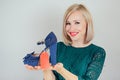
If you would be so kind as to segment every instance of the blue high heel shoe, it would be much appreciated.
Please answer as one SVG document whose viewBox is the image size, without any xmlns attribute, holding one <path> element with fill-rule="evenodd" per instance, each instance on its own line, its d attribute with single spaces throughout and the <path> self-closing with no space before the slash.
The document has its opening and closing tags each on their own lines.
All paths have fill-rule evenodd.
<svg viewBox="0 0 120 80">
<path fill-rule="evenodd" d="M 46 50 L 47 49 L 51 50 L 50 51 L 50 63 L 53 65 L 57 64 L 56 63 L 56 58 L 57 44 L 57 40 L 56 35 L 52 32 L 50 32 L 47 36 L 44 41 L 41 41 L 36 44 L 38 45 L 45 44 L 46 48 L 45 46 L 44 50 L 42 50 L 42 52 Z M 31 52 L 33 53 L 28 54 L 23 58 L 24 60 L 23 59 L 24 64 L 26 64 L 30 65 L 34 67 L 34 66 L 38 66 L 40 58 L 40 54 L 39 56 L 34 56 L 35 52 Z"/>
</svg>

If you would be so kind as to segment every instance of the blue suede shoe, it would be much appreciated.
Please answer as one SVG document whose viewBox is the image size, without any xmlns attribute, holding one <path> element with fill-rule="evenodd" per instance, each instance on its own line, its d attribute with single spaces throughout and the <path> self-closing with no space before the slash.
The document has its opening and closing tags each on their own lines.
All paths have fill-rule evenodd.
<svg viewBox="0 0 120 80">
<path fill-rule="evenodd" d="M 45 37 L 45 42 L 42 41 L 36 44 L 39 44 L 37 45 L 44 44 L 46 45 L 46 48 L 44 49 L 45 51 L 48 47 L 50 51 L 50 63 L 53 65 L 57 64 L 56 63 L 56 58 L 57 44 L 57 40 L 56 36 L 52 31 L 51 34 L 50 32 L 46 38 Z"/>
<path fill-rule="evenodd" d="M 50 61 L 52 65 L 55 65 L 56 63 L 56 57 L 57 47 L 57 43 L 53 43 L 55 44 L 51 45 L 49 49 L 50 49 Z"/>
<path fill-rule="evenodd" d="M 57 43 L 57 39 L 54 33 L 52 32 L 50 32 L 45 39 L 45 40 L 37 43 L 38 45 L 45 44 L 46 47 L 45 47 L 43 51 L 47 50 L 45 49 L 50 49 L 50 63 L 53 65 L 57 64 L 56 63 L 56 57 Z M 34 56 L 34 52 L 33 52 L 29 54 L 27 54 L 23 59 L 25 60 L 23 61 L 25 65 L 26 64 L 33 66 L 38 66 L 39 61 L 40 57 L 40 55 L 38 56 Z"/>
<path fill-rule="evenodd" d="M 25 65 L 26 64 L 30 65 L 34 67 L 34 66 L 38 66 L 39 58 L 39 56 L 34 56 L 34 52 L 33 52 L 29 54 L 27 54 L 23 59 L 25 60 L 23 61 Z"/>
</svg>

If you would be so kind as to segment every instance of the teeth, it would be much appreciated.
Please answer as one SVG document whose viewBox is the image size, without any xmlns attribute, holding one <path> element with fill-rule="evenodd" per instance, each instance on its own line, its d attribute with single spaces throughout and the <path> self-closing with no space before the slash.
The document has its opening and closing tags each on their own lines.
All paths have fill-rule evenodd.
<svg viewBox="0 0 120 80">
<path fill-rule="evenodd" d="M 75 36 L 79 33 L 75 32 L 70 32 L 70 33 L 71 36 Z"/>
</svg>

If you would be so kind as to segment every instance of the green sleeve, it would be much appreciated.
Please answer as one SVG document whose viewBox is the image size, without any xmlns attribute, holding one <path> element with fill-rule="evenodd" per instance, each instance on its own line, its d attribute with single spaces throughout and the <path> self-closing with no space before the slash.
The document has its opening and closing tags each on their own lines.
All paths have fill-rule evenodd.
<svg viewBox="0 0 120 80">
<path fill-rule="evenodd" d="M 58 73 L 55 71 L 53 71 L 54 74 L 56 79 L 54 80 L 59 80 L 58 77 L 59 79 Z"/>
<path fill-rule="evenodd" d="M 97 52 L 96 51 L 92 59 L 87 68 L 86 72 L 84 76 L 78 76 L 78 80 L 97 80 L 99 76 L 102 71 L 103 65 L 104 65 L 105 57 L 106 55 L 105 50 L 100 48 Z"/>
</svg>

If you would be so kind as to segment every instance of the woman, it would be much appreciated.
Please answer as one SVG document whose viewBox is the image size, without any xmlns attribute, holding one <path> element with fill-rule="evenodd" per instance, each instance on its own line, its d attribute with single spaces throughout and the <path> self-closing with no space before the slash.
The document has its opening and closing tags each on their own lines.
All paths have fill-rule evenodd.
<svg viewBox="0 0 120 80">
<path fill-rule="evenodd" d="M 44 80 L 97 80 L 99 76 L 101 73 L 104 63 L 105 59 L 105 55 L 106 55 L 105 51 L 103 48 L 92 43 L 91 42 L 91 41 L 93 38 L 94 33 L 93 28 L 92 18 L 88 10 L 84 5 L 80 4 L 75 4 L 71 6 L 67 9 L 67 10 L 64 17 L 63 28 L 63 32 L 64 42 L 59 42 L 57 45 L 57 61 L 58 63 L 54 66 L 52 66 L 48 69 L 47 70 L 43 70 L 44 78 Z M 28 65 L 26 65 L 26 69 L 27 68 L 31 70 L 36 70 L 40 69 L 40 66 L 32 67 Z"/>
</svg>

